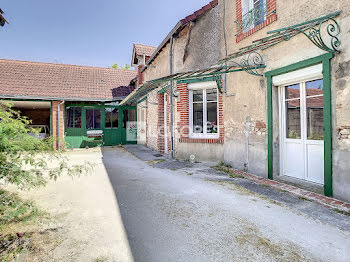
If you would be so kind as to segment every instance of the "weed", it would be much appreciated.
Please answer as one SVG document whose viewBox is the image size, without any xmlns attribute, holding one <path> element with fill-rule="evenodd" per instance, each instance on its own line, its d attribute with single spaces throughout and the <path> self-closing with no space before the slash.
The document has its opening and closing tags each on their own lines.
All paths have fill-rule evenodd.
<svg viewBox="0 0 350 262">
<path fill-rule="evenodd" d="M 107 261 L 106 258 L 102 257 L 98 258 L 97 258 L 92 261 L 94 262 L 103 262 Z"/>
<path fill-rule="evenodd" d="M 166 161 L 165 159 L 155 159 L 157 160 L 153 160 L 147 161 L 148 165 L 152 166 L 159 163 Z"/>
<path fill-rule="evenodd" d="M 312 200 L 302 196 L 298 196 L 298 199 L 305 201 L 309 201 L 312 202 Z"/>
<path fill-rule="evenodd" d="M 334 212 L 347 216 L 350 216 L 350 212 L 342 210 L 337 209 L 333 209 Z"/>
<path fill-rule="evenodd" d="M 16 194 L 10 193 L 1 189 L 0 190 L 0 228 L 6 225 L 11 223 L 22 222 L 26 222 L 42 214 L 38 209 L 32 202 L 28 201 L 24 201 L 19 198 Z"/>
<path fill-rule="evenodd" d="M 237 174 L 232 170 L 232 166 L 230 165 L 226 165 L 221 162 L 218 162 L 220 163 L 216 166 L 211 167 L 218 171 L 226 173 L 230 178 L 245 178 L 245 177 L 239 174 Z"/>
</svg>

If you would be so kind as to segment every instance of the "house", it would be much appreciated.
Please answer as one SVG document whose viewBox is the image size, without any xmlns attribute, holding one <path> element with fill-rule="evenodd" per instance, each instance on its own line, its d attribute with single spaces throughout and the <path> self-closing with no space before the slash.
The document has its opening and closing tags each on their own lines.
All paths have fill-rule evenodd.
<svg viewBox="0 0 350 262">
<path fill-rule="evenodd" d="M 158 151 L 171 154 L 177 159 L 196 159 L 200 161 L 223 161 L 238 169 L 272 179 L 281 180 L 302 187 L 306 187 L 340 199 L 350 200 L 350 120 L 348 112 L 350 107 L 350 49 L 348 41 L 350 30 L 350 3 L 318 0 L 312 2 L 304 0 L 297 3 L 280 0 L 239 0 L 235 1 L 219 0 L 212 2 L 179 22 L 159 46 L 142 69 L 143 81 L 121 104 L 135 103 L 146 112 L 145 122 L 146 136 L 145 141 L 138 141 Z"/>
<path fill-rule="evenodd" d="M 139 134 L 146 130 L 147 135 L 143 139 L 139 139 L 139 143 L 142 143 L 153 149 L 161 152 L 167 154 L 173 153 L 178 159 L 187 159 L 191 155 L 195 155 L 200 158 L 209 158 L 212 160 L 223 158 L 223 129 L 219 129 L 215 128 L 216 133 L 208 134 L 207 137 L 191 137 L 186 129 L 188 125 L 189 110 L 186 80 L 181 85 L 179 81 L 177 87 L 173 89 L 174 92 L 178 93 L 179 98 L 173 100 L 173 110 L 170 109 L 171 100 L 169 86 L 160 86 L 147 93 L 147 100 L 141 101 L 132 96 L 130 100 L 123 101 L 126 103 L 138 102 L 138 111 L 145 111 L 144 123 L 142 123 L 142 118 L 139 118 Z M 145 66 L 141 69 L 143 81 L 144 82 L 163 77 L 188 70 L 196 70 L 205 68 L 216 62 L 222 57 L 219 38 L 221 40 L 221 14 L 218 5 L 218 1 L 213 1 L 208 4 L 194 13 L 179 21 L 150 57 Z M 219 107 L 213 108 L 209 115 L 214 126 L 223 125 L 222 111 L 222 95 L 218 94 L 218 101 Z M 178 126 L 175 131 L 176 135 L 171 136 L 171 116 L 172 110 L 174 113 L 174 125 Z M 199 78 L 198 81 L 190 80 L 196 85 L 200 84 L 201 80 Z M 216 93 L 216 85 L 211 91 Z M 212 84 L 212 79 L 205 79 Z M 180 139 L 171 139 L 175 137 Z M 209 151 L 214 154 L 208 154 Z"/>
<path fill-rule="evenodd" d="M 136 134 L 131 134 L 127 123 L 136 122 L 136 106 L 118 106 L 119 102 L 135 89 L 137 72 L 129 70 L 60 64 L 44 63 L 0 59 L 0 66 L 0 99 L 12 100 L 14 108 L 18 110 L 24 115 L 31 119 L 34 126 L 48 126 L 51 134 L 57 141 L 57 147 L 65 145 L 69 148 L 78 148 L 88 146 L 93 138 L 88 138 L 88 131 L 102 130 L 104 145 L 116 145 L 136 142 Z"/>
</svg>

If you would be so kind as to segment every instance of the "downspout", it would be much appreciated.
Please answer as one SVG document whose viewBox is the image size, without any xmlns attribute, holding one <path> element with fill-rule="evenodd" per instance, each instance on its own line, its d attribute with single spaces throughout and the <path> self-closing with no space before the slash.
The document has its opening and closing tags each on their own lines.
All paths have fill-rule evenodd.
<svg viewBox="0 0 350 262">
<path fill-rule="evenodd" d="M 62 106 L 65 102 L 66 101 L 62 101 L 62 102 L 58 104 L 58 108 L 57 112 L 58 112 L 57 118 L 58 122 L 57 120 L 58 125 L 57 128 L 58 128 L 57 132 L 58 136 L 58 150 L 62 149 L 61 148 L 60 137 L 60 110 L 61 104 Z"/>
<path fill-rule="evenodd" d="M 171 79 L 170 82 L 170 118 L 171 144 L 171 159 L 174 159 L 174 123 L 173 100 L 173 79 Z M 170 63 L 170 75 L 173 75 L 173 36 L 171 36 L 170 41 L 170 49 L 169 53 Z"/>
</svg>

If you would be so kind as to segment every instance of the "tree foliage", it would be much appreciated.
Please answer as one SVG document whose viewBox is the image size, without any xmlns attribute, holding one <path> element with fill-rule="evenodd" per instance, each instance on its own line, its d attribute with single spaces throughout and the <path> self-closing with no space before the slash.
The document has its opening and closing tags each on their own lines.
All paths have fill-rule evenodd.
<svg viewBox="0 0 350 262">
<path fill-rule="evenodd" d="M 122 65 L 120 66 L 116 63 L 111 66 L 111 67 L 115 69 L 120 69 L 129 70 L 130 69 L 130 65 L 128 64 L 127 64 L 123 67 Z"/>
<path fill-rule="evenodd" d="M 29 188 L 44 185 L 51 179 L 56 180 L 60 175 L 65 174 L 72 176 L 88 172 L 92 166 L 88 162 L 84 165 L 70 165 L 66 156 L 60 152 L 53 150 L 52 146 L 54 142 L 52 138 L 41 140 L 30 135 L 30 133 L 38 134 L 40 130 L 29 127 L 31 120 L 24 116 L 21 116 L 20 113 L 12 108 L 12 103 L 3 101 L 0 101 L 0 183 L 5 184 L 14 184 L 21 188 Z"/>
</svg>

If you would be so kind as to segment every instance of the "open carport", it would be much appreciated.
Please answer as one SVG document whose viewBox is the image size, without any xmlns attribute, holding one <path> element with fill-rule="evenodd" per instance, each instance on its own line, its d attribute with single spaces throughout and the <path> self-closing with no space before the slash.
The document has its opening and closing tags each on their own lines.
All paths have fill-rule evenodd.
<svg viewBox="0 0 350 262">
<path fill-rule="evenodd" d="M 46 126 L 47 128 L 46 133 L 47 131 L 49 135 L 50 134 L 51 126 L 51 102 L 49 101 L 12 101 L 13 105 L 13 109 L 14 109 L 20 112 L 22 116 L 25 116 L 32 121 L 31 125 L 35 127 L 42 127 Z"/>
</svg>

